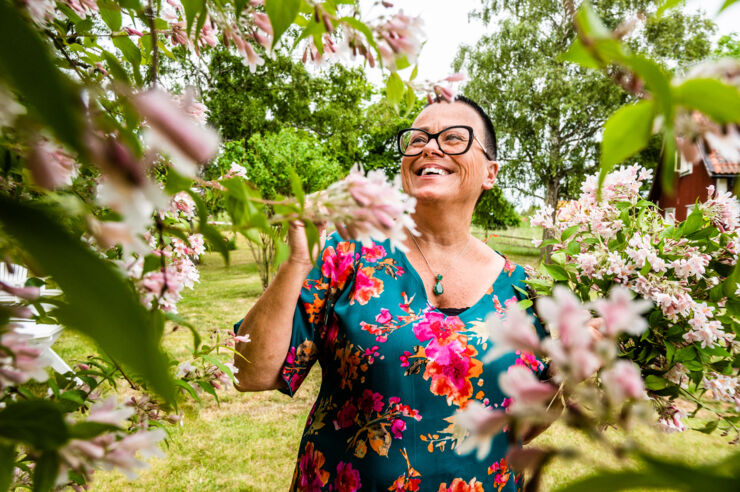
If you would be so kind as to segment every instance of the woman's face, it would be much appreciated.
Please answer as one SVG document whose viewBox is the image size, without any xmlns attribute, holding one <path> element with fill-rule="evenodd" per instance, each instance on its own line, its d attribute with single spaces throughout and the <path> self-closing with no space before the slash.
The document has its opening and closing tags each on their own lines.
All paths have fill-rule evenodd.
<svg viewBox="0 0 740 492">
<path fill-rule="evenodd" d="M 466 153 L 459 155 L 447 155 L 441 151 L 435 139 L 429 139 L 419 156 L 403 157 L 401 167 L 402 184 L 405 191 L 421 203 L 429 201 L 446 202 L 475 203 L 482 190 L 491 188 L 494 184 L 499 164 L 487 159 L 480 144 L 475 139 Z M 483 121 L 476 111 L 466 104 L 460 102 L 448 103 L 444 102 L 433 104 L 425 108 L 414 121 L 413 126 L 433 134 L 451 126 L 464 125 L 472 127 L 478 140 L 485 144 L 485 134 Z M 441 169 L 441 173 L 420 174 L 426 167 L 435 167 Z"/>
</svg>

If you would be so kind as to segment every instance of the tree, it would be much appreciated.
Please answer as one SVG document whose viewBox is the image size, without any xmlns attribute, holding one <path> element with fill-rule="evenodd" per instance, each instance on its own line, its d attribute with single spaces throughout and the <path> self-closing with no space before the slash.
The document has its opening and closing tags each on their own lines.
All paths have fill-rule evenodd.
<svg viewBox="0 0 740 492">
<path fill-rule="evenodd" d="M 215 53 L 210 64 L 211 82 L 204 95 L 210 111 L 209 121 L 218 127 L 223 138 L 227 140 L 243 140 L 248 142 L 254 134 L 278 133 L 282 127 L 287 126 L 307 131 L 324 142 L 323 148 L 341 163 L 346 171 L 360 158 L 360 140 L 366 125 L 364 107 L 368 104 L 373 93 L 372 85 L 365 78 L 364 71 L 358 68 L 352 69 L 334 63 L 313 76 L 304 65 L 283 54 L 278 54 L 274 60 L 269 60 L 253 73 L 242 62 L 240 58 L 225 51 Z"/>
<path fill-rule="evenodd" d="M 570 46 L 577 34 L 571 16 L 562 2 L 554 0 L 515 2 L 489 0 L 477 14 L 487 23 L 498 13 L 495 32 L 483 38 L 473 47 L 463 46 L 454 61 L 454 70 L 467 69 L 470 80 L 463 89 L 464 94 L 478 101 L 492 116 L 496 125 L 503 164 L 500 178 L 502 186 L 540 199 L 555 210 L 560 199 L 572 197 L 579 190 L 584 175 L 595 171 L 598 160 L 598 142 L 604 123 L 613 112 L 632 98 L 605 75 L 576 66 L 559 58 Z M 651 16 L 627 36 L 628 44 L 646 51 L 669 69 L 674 70 L 708 55 L 711 46 L 708 36 L 714 27 L 711 22 L 697 15 L 690 15 L 674 10 L 658 18 Z M 603 0 L 594 5 L 609 27 L 614 28 L 620 20 L 634 16 L 641 10 L 650 8 L 652 1 Z M 611 68 L 606 75 L 618 79 L 622 72 Z M 641 162 L 647 167 L 654 167 L 655 163 Z M 643 157 L 659 154 L 646 151 Z"/>
<path fill-rule="evenodd" d="M 473 219 L 473 223 L 482 227 L 486 230 L 486 237 L 489 230 L 506 228 L 512 226 L 518 226 L 520 223 L 520 219 L 512 203 L 507 200 L 498 186 L 494 187 L 484 192 L 479 199 L 474 212 Z"/>
</svg>

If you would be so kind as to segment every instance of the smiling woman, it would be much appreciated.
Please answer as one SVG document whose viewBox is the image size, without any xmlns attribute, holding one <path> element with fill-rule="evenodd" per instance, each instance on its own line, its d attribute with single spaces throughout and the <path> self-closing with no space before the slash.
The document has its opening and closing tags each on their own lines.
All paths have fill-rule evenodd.
<svg viewBox="0 0 740 492">
<path fill-rule="evenodd" d="M 290 232 L 291 256 L 239 327 L 239 335 L 250 335 L 252 342 L 237 344 L 243 357 L 235 358 L 241 390 L 278 389 L 292 396 L 317 360 L 322 366 L 322 387 L 305 428 L 291 490 L 484 490 L 512 491 L 522 488 L 522 480 L 511 471 L 505 458 L 510 438 L 501 431 L 480 461 L 457 454 L 461 436 L 451 424 L 454 412 L 474 404 L 498 409 L 512 403 L 499 386 L 499 375 L 518 365 L 538 375 L 544 367 L 532 354 L 508 352 L 486 363 L 491 343 L 480 328 L 488 315 L 503 316 L 505 306 L 523 299 L 525 272 L 472 236 L 469 225 L 479 193 L 493 186 L 497 172 L 495 134 L 487 115 L 473 102 L 460 97 L 455 102 L 436 102 L 423 109 L 411 128 L 399 133 L 398 144 L 402 156 L 401 173 L 404 190 L 418 200 L 414 218 L 420 234 L 406 238 L 407 254 L 392 248 L 388 241 L 367 246 L 332 233 L 325 243 L 316 265 L 311 262 L 301 225 L 294 225 Z M 545 335 L 538 322 L 539 336 Z"/>
</svg>

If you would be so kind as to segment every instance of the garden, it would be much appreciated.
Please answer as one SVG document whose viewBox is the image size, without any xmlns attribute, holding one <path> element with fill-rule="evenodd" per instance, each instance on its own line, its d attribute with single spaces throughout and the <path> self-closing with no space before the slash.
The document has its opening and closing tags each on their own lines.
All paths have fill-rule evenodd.
<svg viewBox="0 0 740 492">
<path fill-rule="evenodd" d="M 453 482 L 449 490 L 502 490 L 513 471 L 524 473 L 523 490 L 736 490 L 740 481 L 740 343 L 740 210 L 737 178 L 700 190 L 682 222 L 647 199 L 657 183 L 668 192 L 678 183 L 677 159 L 692 163 L 712 152 L 728 163 L 740 163 L 740 39 L 737 34 L 715 36 L 715 21 L 737 10 L 729 0 L 710 13 L 688 11 L 682 1 L 483 1 L 470 13 L 487 31 L 475 44 L 460 46 L 447 75 L 434 81 L 420 76 L 423 20 L 403 13 L 400 2 L 325 0 L 0 0 L 0 490 L 285 490 L 290 487 L 304 429 L 322 380 L 315 367 L 293 399 L 279 392 L 241 393 L 235 375 L 251 336 L 232 329 L 261 296 L 289 255 L 289 224 L 301 222 L 309 252 L 320 245 L 320 223 L 367 245 L 387 239 L 398 249 L 414 226 L 415 200 L 401 190 L 396 136 L 427 105 L 453 100 L 458 93 L 484 103 L 496 126 L 501 169 L 496 186 L 481 195 L 473 215 L 473 235 L 526 270 L 529 298 L 507 303 L 478 327 L 492 348 L 480 357 L 485 365 L 507 352 L 547 361 L 549 378 L 540 380 L 519 364 L 498 379 L 509 403 L 501 407 L 464 400 L 450 420 L 452 450 L 473 461 L 487 454 L 495 437 L 504 432 L 511 441 L 501 468 L 489 469 L 491 484 Z M 295 482 L 295 490 L 360 490 L 359 479 L 340 481 Z M 419 475 L 410 468 L 389 490 L 419 490 Z M 540 425 L 549 428 L 524 447 L 521 440 Z M 433 364 L 432 342 L 415 355 Z M 387 445 L 400 436 L 381 427 Z M 392 318 L 375 329 L 396 330 Z M 380 457 L 389 448 L 370 443 Z"/>
</svg>

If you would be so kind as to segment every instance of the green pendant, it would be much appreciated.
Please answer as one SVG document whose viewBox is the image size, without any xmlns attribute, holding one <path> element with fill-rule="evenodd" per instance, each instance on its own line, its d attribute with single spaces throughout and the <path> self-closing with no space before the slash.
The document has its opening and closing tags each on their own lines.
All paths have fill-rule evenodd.
<svg viewBox="0 0 740 492">
<path fill-rule="evenodd" d="M 433 293 L 438 296 L 443 294 L 444 293 L 444 289 L 441 282 L 442 282 L 442 278 L 443 278 L 441 274 L 436 275 L 436 282 L 433 288 Z"/>
</svg>

